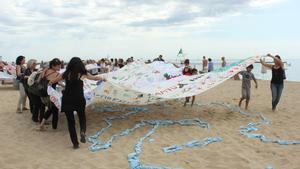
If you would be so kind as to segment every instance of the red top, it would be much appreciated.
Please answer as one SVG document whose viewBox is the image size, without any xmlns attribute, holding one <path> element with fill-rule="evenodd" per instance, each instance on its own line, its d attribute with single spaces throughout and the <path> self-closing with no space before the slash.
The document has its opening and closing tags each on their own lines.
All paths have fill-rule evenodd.
<svg viewBox="0 0 300 169">
<path fill-rule="evenodd" d="M 193 75 L 189 72 L 183 72 L 183 75 L 190 76 L 191 76 Z"/>
</svg>

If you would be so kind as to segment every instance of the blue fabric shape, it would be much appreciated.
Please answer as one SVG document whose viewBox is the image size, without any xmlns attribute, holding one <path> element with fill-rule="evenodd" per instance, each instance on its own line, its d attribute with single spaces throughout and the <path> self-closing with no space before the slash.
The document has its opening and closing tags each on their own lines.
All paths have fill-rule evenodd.
<svg viewBox="0 0 300 169">
<path fill-rule="evenodd" d="M 167 147 L 165 147 L 162 149 L 164 153 L 171 153 L 179 151 L 183 149 L 184 148 L 202 147 L 206 146 L 214 142 L 218 142 L 222 141 L 222 138 L 217 137 L 215 138 L 211 137 L 207 137 L 202 140 L 193 140 L 181 145 L 175 145 Z"/>
<path fill-rule="evenodd" d="M 268 166 L 267 165 L 265 169 L 273 169 L 273 167 L 269 165 Z"/>
</svg>

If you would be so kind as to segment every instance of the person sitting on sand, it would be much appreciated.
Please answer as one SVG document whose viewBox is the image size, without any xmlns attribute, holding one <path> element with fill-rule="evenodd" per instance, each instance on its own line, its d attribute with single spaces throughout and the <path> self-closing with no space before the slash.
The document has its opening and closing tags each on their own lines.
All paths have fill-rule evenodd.
<svg viewBox="0 0 300 169">
<path fill-rule="evenodd" d="M 280 100 L 281 96 L 284 86 L 285 73 L 284 70 L 284 65 L 279 55 L 273 56 L 270 54 L 266 55 L 274 60 L 275 65 L 267 64 L 264 60 L 260 59 L 261 64 L 266 67 L 271 69 L 272 71 L 271 87 L 272 97 L 272 110 L 275 111 L 278 104 Z"/>
<path fill-rule="evenodd" d="M 242 102 L 245 98 L 246 99 L 246 103 L 245 107 L 246 111 L 248 109 L 248 105 L 250 100 L 251 86 L 251 80 L 254 80 L 255 84 L 255 88 L 259 87 L 258 86 L 256 79 L 251 71 L 253 70 L 253 65 L 249 65 L 246 69 L 246 71 L 241 71 L 240 73 L 242 76 L 242 96 L 239 102 L 239 107 L 241 107 Z"/>
<path fill-rule="evenodd" d="M 86 118 L 85 113 L 86 101 L 84 96 L 83 85 L 83 79 L 87 79 L 91 80 L 100 81 L 98 80 L 106 81 L 106 79 L 98 76 L 93 76 L 88 73 L 85 67 L 80 58 L 76 57 L 72 58 L 67 66 L 66 71 L 56 79 L 50 81 L 49 84 L 54 84 L 64 79 L 66 84 L 65 86 L 65 90 L 63 91 L 61 112 L 65 112 L 67 118 L 68 128 L 71 140 L 73 144 L 73 148 L 75 149 L 79 148 L 79 144 L 76 131 L 75 124 L 74 111 L 76 111 L 79 118 L 81 142 L 84 143 L 86 142 L 85 134 L 86 132 Z"/>
</svg>

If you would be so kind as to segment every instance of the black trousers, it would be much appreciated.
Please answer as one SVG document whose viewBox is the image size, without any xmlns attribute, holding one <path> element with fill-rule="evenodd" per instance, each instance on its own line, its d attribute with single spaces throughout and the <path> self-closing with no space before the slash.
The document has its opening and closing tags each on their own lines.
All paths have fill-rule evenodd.
<svg viewBox="0 0 300 169">
<path fill-rule="evenodd" d="M 30 103 L 31 101 L 33 105 L 32 106 L 33 110 L 32 111 L 32 120 L 35 122 L 41 122 L 44 116 L 45 111 L 45 107 L 43 103 L 42 102 L 40 97 L 32 94 L 29 95 L 31 95 L 30 98 L 31 98 Z"/>
<path fill-rule="evenodd" d="M 51 115 L 52 113 L 52 127 L 53 129 L 57 129 L 58 121 L 58 111 L 59 111 L 54 104 L 54 103 L 51 102 L 49 106 L 48 105 L 48 109 L 45 113 L 43 118 L 47 120 Z"/>
<path fill-rule="evenodd" d="M 76 129 L 75 124 L 74 112 L 72 111 L 67 111 L 65 112 L 68 124 L 68 128 L 70 136 L 71 142 L 72 140 L 73 145 L 78 145 L 79 143 L 77 137 Z M 80 131 L 81 133 L 85 133 L 86 131 L 86 122 L 85 109 L 82 110 L 78 111 L 77 110 L 77 114 L 79 119 L 80 127 Z"/>
<path fill-rule="evenodd" d="M 26 93 L 29 99 L 30 110 L 32 114 L 32 120 L 35 122 L 41 122 L 43 117 L 44 117 L 45 107 L 43 103 L 42 102 L 40 97 L 34 94 L 33 94 L 27 90 L 25 90 Z"/>
</svg>

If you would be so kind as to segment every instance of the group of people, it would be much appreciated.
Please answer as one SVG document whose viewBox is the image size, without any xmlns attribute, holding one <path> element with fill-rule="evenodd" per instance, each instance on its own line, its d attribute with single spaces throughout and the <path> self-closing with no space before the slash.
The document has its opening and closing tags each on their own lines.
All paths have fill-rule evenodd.
<svg viewBox="0 0 300 169">
<path fill-rule="evenodd" d="M 94 65 L 94 68 L 88 71 L 94 75 L 100 73 L 105 73 L 118 70 L 119 69 L 130 63 L 134 61 L 134 59 L 132 56 L 125 61 L 121 57 L 120 59 L 114 58 L 116 59 L 111 59 L 103 58 L 97 62 L 98 61 L 92 60 L 88 60 L 84 61 L 84 65 Z"/>
<path fill-rule="evenodd" d="M 65 113 L 67 119 L 70 136 L 74 149 L 79 148 L 79 144 L 76 131 L 75 124 L 74 111 L 76 111 L 79 118 L 80 130 L 80 142 L 85 143 L 86 141 L 85 135 L 86 131 L 85 101 L 83 87 L 83 79 L 88 79 L 98 81 L 105 81 L 105 79 L 100 76 L 94 76 L 87 72 L 84 64 L 80 58 L 76 57 L 72 58 L 68 64 L 64 72 L 61 75 L 59 72 L 62 66 L 62 62 L 56 58 L 50 61 L 48 66 L 40 70 L 36 70 L 37 61 L 33 59 L 29 60 L 25 68 L 25 56 L 19 56 L 16 60 L 16 75 L 19 82 L 19 91 L 20 95 L 17 107 L 17 113 L 21 113 L 24 111 L 29 110 L 26 106 L 26 98 L 29 98 L 30 111 L 32 114 L 32 121 L 37 123 L 40 125 L 40 129 L 43 130 L 47 119 L 52 115 L 52 128 L 57 129 L 58 125 L 59 109 L 51 102 L 46 90 L 49 84 L 51 86 L 55 89 L 59 84 L 63 89 L 61 112 Z"/>
<path fill-rule="evenodd" d="M 266 64 L 265 59 L 260 60 L 261 64 L 267 68 L 271 69 L 272 73 L 271 83 L 270 85 L 272 97 L 272 111 L 275 111 L 280 100 L 284 86 L 284 80 L 286 79 L 285 75 L 284 64 L 281 59 L 282 58 L 278 55 L 274 56 L 270 54 L 266 55 L 274 60 L 274 65 L 270 64 Z M 246 70 L 239 73 L 242 77 L 242 84 L 241 97 L 238 104 L 241 108 L 241 105 L 244 100 L 246 101 L 245 105 L 245 109 L 248 109 L 251 93 L 251 80 L 253 80 L 255 84 L 255 88 L 258 88 L 258 84 L 256 79 L 252 71 L 254 67 L 253 65 L 249 65 L 246 69 Z M 214 63 L 213 63 L 211 58 L 206 59 L 206 58 L 207 57 L 203 56 L 202 65 L 202 71 L 199 72 L 202 73 L 210 72 L 214 70 Z M 184 62 L 183 75 L 185 75 L 189 76 L 194 75 L 198 73 L 197 69 L 193 68 L 191 68 L 190 63 L 188 58 Z M 221 67 L 223 67 L 227 66 L 227 61 L 226 63 L 225 57 L 221 57 Z M 187 97 L 184 103 L 184 107 L 189 102 L 190 98 L 191 97 Z M 195 100 L 195 96 L 192 96 L 192 99 L 191 106 L 193 106 Z"/>
<path fill-rule="evenodd" d="M 203 56 L 202 63 L 202 73 L 204 73 L 214 71 L 214 63 L 211 58 L 206 59 L 206 56 Z M 227 61 L 226 63 L 225 57 L 221 57 L 221 67 L 226 67 L 227 65 Z"/>
<path fill-rule="evenodd" d="M 31 59 L 27 62 L 27 66 L 25 66 L 26 61 L 24 56 L 19 56 L 16 60 L 16 76 L 19 83 L 19 92 L 20 94 L 17 106 L 17 113 L 21 113 L 24 111 L 30 110 L 32 117 L 32 121 L 39 125 L 40 130 L 43 130 L 47 120 L 52 114 L 52 128 L 56 130 L 58 126 L 59 110 L 50 100 L 50 98 L 45 91 L 43 92 L 47 94 L 41 94 L 45 87 L 43 89 L 43 84 L 45 83 L 55 89 L 59 86 L 62 90 L 62 103 L 61 112 L 64 112 L 66 116 L 71 140 L 74 149 L 79 148 L 79 144 L 75 126 L 74 112 L 76 112 L 79 118 L 80 130 L 80 142 L 85 143 L 86 124 L 85 108 L 86 102 L 84 97 L 83 84 L 83 79 L 88 79 L 98 81 L 106 81 L 106 79 L 98 75 L 98 73 L 103 73 L 121 68 L 126 64 L 133 62 L 133 58 L 131 57 L 124 62 L 123 59 L 101 59 L 98 63 L 93 60 L 89 60 L 83 61 L 77 57 L 71 58 L 63 72 L 59 70 L 65 67 L 64 63 L 57 58 L 53 59 L 49 62 L 48 66 L 44 66 L 37 70 L 37 60 Z M 271 89 L 272 93 L 272 110 L 275 111 L 280 99 L 284 85 L 283 85 L 285 77 L 284 66 L 279 55 L 273 56 L 269 54 L 267 56 L 273 58 L 275 65 L 268 64 L 263 60 L 261 60 L 261 64 L 271 69 L 272 71 Z M 256 89 L 258 86 L 256 79 L 252 72 L 253 65 L 246 67 L 246 71 L 241 71 L 239 75 L 242 75 L 242 96 L 239 102 L 239 107 L 245 99 L 246 101 L 245 109 L 247 109 L 249 104 L 251 92 L 251 79 L 255 82 Z M 186 59 L 182 68 L 182 74 L 186 76 L 190 76 L 198 74 L 198 70 L 191 67 L 189 59 Z M 208 72 L 213 71 L 213 65 L 211 59 L 206 60 L 205 55 L 203 58 L 203 71 L 207 70 Z M 195 100 L 195 96 L 185 98 L 184 107 L 191 101 L 191 106 L 193 106 Z M 95 64 L 98 66 L 95 72 L 86 69 L 86 65 L 90 64 Z M 161 55 L 158 57 L 152 61 L 164 61 Z M 226 62 L 224 57 L 222 57 L 222 67 L 226 67 Z M 26 108 L 26 98 L 28 98 L 30 108 Z M 115 69 L 108 68 L 108 66 L 116 67 Z"/>
</svg>

